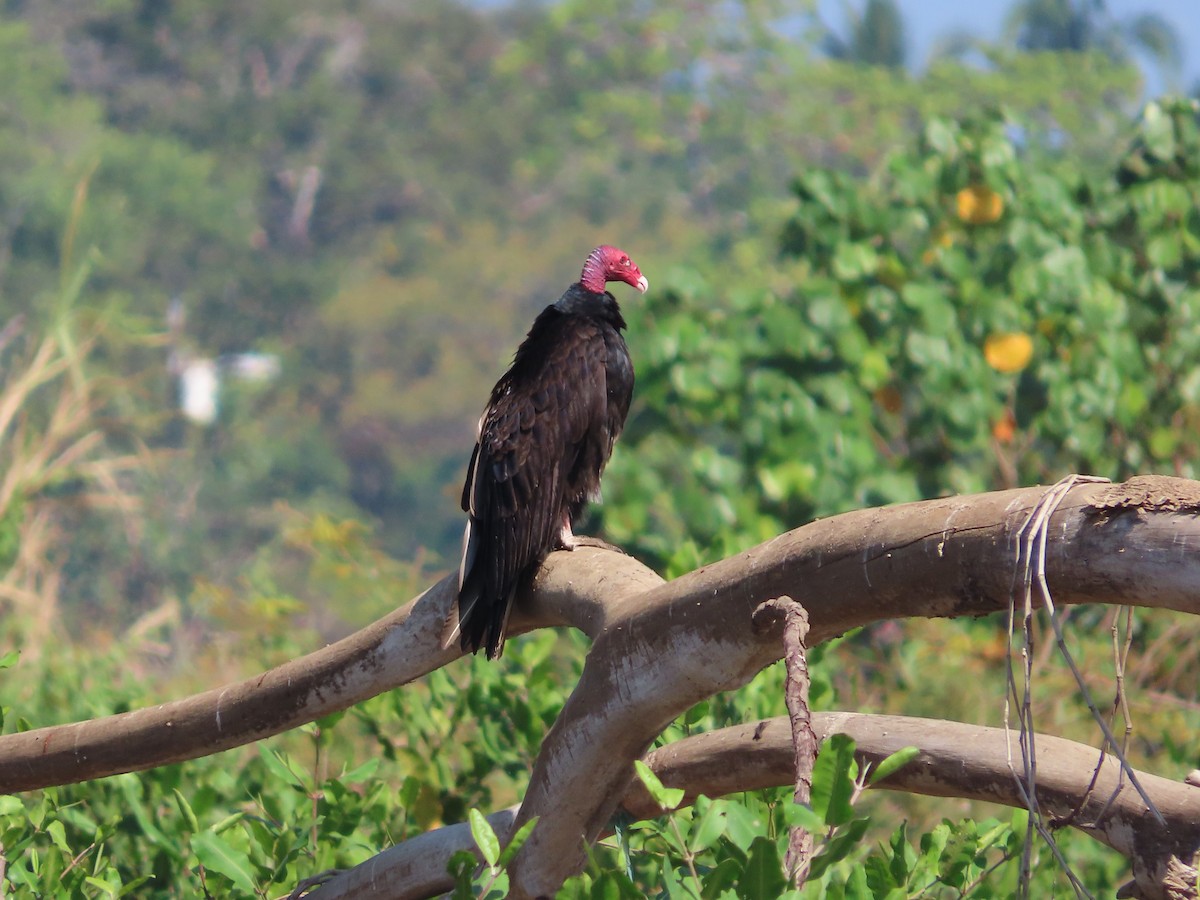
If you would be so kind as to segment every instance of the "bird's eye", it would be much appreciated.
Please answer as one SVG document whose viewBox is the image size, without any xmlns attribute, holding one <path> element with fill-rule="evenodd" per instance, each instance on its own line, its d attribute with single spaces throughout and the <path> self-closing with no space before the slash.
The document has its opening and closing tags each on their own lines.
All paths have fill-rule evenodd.
<svg viewBox="0 0 1200 900">
<path fill-rule="evenodd" d="M 623 257 L 620 264 L 628 268 L 631 264 L 631 260 L 627 257 Z"/>
</svg>

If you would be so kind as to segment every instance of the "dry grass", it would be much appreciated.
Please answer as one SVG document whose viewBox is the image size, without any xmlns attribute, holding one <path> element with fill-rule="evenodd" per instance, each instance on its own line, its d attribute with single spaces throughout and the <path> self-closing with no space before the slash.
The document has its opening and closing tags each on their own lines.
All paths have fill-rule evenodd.
<svg viewBox="0 0 1200 900">
<path fill-rule="evenodd" d="M 20 631 L 13 636 L 28 657 L 38 657 L 54 630 L 60 611 L 62 547 L 69 537 L 63 526 L 66 505 L 83 505 L 120 511 L 125 527 L 135 527 L 139 498 L 122 484 L 122 477 L 145 463 L 138 455 L 120 455 L 110 452 L 104 431 L 96 424 L 103 399 L 83 367 L 99 336 L 95 332 L 76 342 L 63 327 L 38 339 L 25 331 L 24 323 L 17 317 L 0 330 L 0 613 Z M 62 497 L 47 489 L 70 484 L 71 490 Z"/>
</svg>

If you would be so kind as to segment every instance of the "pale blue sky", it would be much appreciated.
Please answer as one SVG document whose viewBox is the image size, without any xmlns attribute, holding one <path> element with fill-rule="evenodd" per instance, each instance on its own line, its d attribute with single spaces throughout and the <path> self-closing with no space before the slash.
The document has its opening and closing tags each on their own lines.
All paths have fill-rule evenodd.
<svg viewBox="0 0 1200 900">
<path fill-rule="evenodd" d="M 956 31 L 963 31 L 993 41 L 1001 35 L 1005 16 L 1018 0 L 896 0 L 909 30 L 910 64 L 917 69 L 923 68 L 931 50 L 939 38 Z M 1179 36 L 1184 58 L 1181 83 L 1173 87 L 1186 92 L 1200 81 L 1200 0 L 1105 0 L 1107 9 L 1119 22 L 1147 12 L 1156 14 L 1173 26 Z M 825 23 L 838 26 L 847 3 L 853 8 L 861 9 L 863 0 L 818 0 L 818 7 Z M 1154 95 L 1161 93 L 1165 87 L 1154 71 L 1147 69 L 1147 94 Z M 469 0 L 479 6 L 496 7 L 512 0 Z"/>
<path fill-rule="evenodd" d="M 1006 13 L 1014 6 L 1013 0 L 897 0 L 909 30 L 910 61 L 917 68 L 922 67 L 932 47 L 939 38 L 956 30 L 964 30 L 985 39 L 995 39 L 1001 34 Z M 1200 0 L 1107 0 L 1107 10 L 1119 21 L 1147 12 L 1155 13 L 1172 25 L 1179 35 L 1184 52 L 1184 72 L 1182 88 L 1188 89 L 1200 79 Z M 845 0 L 820 0 L 820 10 L 830 24 L 839 21 Z M 1150 83 L 1150 93 L 1158 93 L 1162 84 Z M 861 0 L 849 0 L 852 6 L 861 8 Z"/>
</svg>

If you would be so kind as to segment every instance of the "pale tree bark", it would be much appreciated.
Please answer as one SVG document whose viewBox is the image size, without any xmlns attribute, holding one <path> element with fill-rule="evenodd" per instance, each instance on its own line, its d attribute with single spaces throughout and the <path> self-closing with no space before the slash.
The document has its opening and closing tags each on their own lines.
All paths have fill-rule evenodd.
<svg viewBox="0 0 1200 900">
<path fill-rule="evenodd" d="M 341 641 L 253 677 L 180 700 L 107 717 L 0 736 L 0 793 L 11 793 L 93 779 L 203 757 L 290 730 L 410 682 L 461 657 L 458 649 L 439 648 L 441 627 L 455 597 L 456 577 L 448 576 L 401 608 Z M 593 565 L 586 571 L 593 581 L 575 580 L 580 589 L 573 619 L 556 615 L 556 608 L 572 605 L 571 595 L 545 596 L 534 617 L 515 611 L 511 630 L 515 635 L 535 628 L 572 623 L 585 629 L 602 626 L 606 588 L 634 592 L 662 583 L 662 579 L 629 557 L 592 548 L 579 554 L 598 553 L 614 562 L 608 570 Z M 552 564 L 572 562 L 568 554 L 557 554 Z"/>
<path fill-rule="evenodd" d="M 1140 896 L 1167 897 L 1160 887 L 1170 868 L 1200 845 L 1200 789 L 1146 773 L 1137 774 L 1167 823 L 1160 824 L 1125 780 L 1120 786 L 1118 768 L 1111 756 L 1101 762 L 1097 749 L 1049 735 L 1038 735 L 1037 749 L 1042 799 L 1048 812 L 1120 852 L 1131 860 Z M 908 765 L 872 786 L 881 789 L 1023 806 L 1008 760 L 1011 736 L 1002 729 L 933 719 L 840 712 L 812 712 L 811 724 L 818 742 L 838 733 L 854 738 L 858 761 L 875 765 L 905 747 L 918 747 L 919 755 Z M 784 716 L 686 738 L 650 752 L 644 759 L 666 787 L 685 790 L 684 807 L 702 795 L 713 798 L 740 792 L 792 785 L 795 775 L 792 727 Z M 443 827 L 390 849 L 325 885 L 316 897 L 370 897 L 418 900 L 448 891 L 454 885 L 445 868 L 454 852 L 475 849 L 468 825 Z M 633 780 L 619 807 L 636 820 L 655 818 L 663 812 L 640 782 Z M 488 818 L 503 841 L 512 834 L 517 808 L 513 806 Z"/>
<path fill-rule="evenodd" d="M 751 616 L 761 602 L 787 593 L 804 605 L 810 620 L 809 647 L 853 628 L 883 619 L 980 615 L 1008 608 L 1014 583 L 1015 537 L 1045 489 L 1032 488 L 853 512 L 813 523 L 669 583 L 623 555 L 592 546 L 550 556 L 513 620 L 517 631 L 554 624 L 574 624 L 595 639 L 581 679 L 544 742 L 514 826 L 538 816 L 538 825 L 510 869 L 511 893 L 518 898 L 550 895 L 583 865 L 585 845 L 600 835 L 630 787 L 633 763 L 671 720 L 708 695 L 742 686 L 782 653 L 779 633 L 756 633 Z M 344 641 L 246 681 L 184 700 L 114 717 L 0 737 L 0 791 L 13 791 L 92 778 L 202 756 L 286 730 L 414 679 L 455 659 L 457 652 L 439 650 L 438 634 L 453 597 L 453 584 L 446 579 L 402 609 Z M 1200 482 L 1146 476 L 1121 485 L 1079 484 L 1059 503 L 1047 526 L 1046 576 L 1057 604 L 1108 603 L 1200 612 Z M 329 896 L 365 895 L 342 890 L 335 881 L 321 891 Z M 368 863 L 377 882 L 386 867 L 381 856 Z"/>
</svg>

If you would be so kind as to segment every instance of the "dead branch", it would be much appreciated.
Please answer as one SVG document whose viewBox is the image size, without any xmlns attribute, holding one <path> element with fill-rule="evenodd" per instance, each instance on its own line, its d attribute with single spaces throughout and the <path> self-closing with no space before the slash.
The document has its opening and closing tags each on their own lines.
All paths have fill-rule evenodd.
<svg viewBox="0 0 1200 900">
<path fill-rule="evenodd" d="M 547 896 L 584 865 L 583 851 L 611 816 L 630 783 L 633 763 L 668 723 L 704 697 L 741 686 L 780 655 L 779 639 L 753 632 L 752 613 L 762 601 L 787 593 L 801 601 L 810 615 L 809 647 L 855 626 L 886 618 L 978 615 L 1006 609 L 1012 586 L 1012 552 L 1020 528 L 1045 490 L 1033 488 L 851 512 L 789 532 L 747 552 L 693 572 L 613 611 L 613 625 L 596 638 L 580 681 L 542 745 L 518 819 L 518 826 L 536 815 L 539 823 L 509 869 L 511 897 Z M 1060 606 L 1088 602 L 1150 606 L 1200 612 L 1200 555 L 1187 548 L 1200 546 L 1200 484 L 1182 479 L 1145 477 L 1120 485 L 1085 484 L 1074 487 L 1049 518 L 1045 563 L 1047 581 Z"/>
<path fill-rule="evenodd" d="M 1045 490 L 1030 488 L 854 512 L 816 522 L 667 584 L 628 557 L 594 547 L 551 555 L 521 607 L 518 629 L 573 623 L 595 639 L 581 680 L 543 744 L 517 824 L 539 815 L 539 823 L 509 871 L 513 897 L 549 895 L 583 864 L 583 847 L 601 832 L 630 784 L 633 762 L 670 721 L 704 697 L 743 685 L 781 653 L 778 635 L 754 634 L 751 613 L 763 601 L 789 592 L 810 612 L 810 647 L 858 625 L 889 618 L 982 615 L 1008 607 L 1016 533 Z M 336 644 L 251 679 L 179 701 L 114 717 L 0 737 L 0 791 L 16 791 L 130 771 L 206 755 L 286 730 L 405 683 L 455 659 L 457 652 L 439 650 L 437 637 L 455 591 L 448 578 L 396 613 Z M 1080 484 L 1058 505 L 1048 523 L 1044 571 L 1058 606 L 1092 602 L 1200 611 L 1200 482 L 1145 476 L 1120 485 Z"/>
<path fill-rule="evenodd" d="M 782 618 L 783 652 L 787 673 L 785 701 L 789 716 L 793 749 L 794 799 L 795 804 L 810 805 L 813 770 L 820 742 L 812 726 L 812 715 L 809 705 L 810 680 L 805 641 L 809 628 L 808 616 L 804 606 L 785 596 L 766 602 L 755 610 L 753 618 L 756 627 L 771 628 L 771 621 Z M 785 868 L 795 887 L 800 888 L 805 884 L 815 850 L 814 836 L 801 826 L 793 826 L 790 833 L 788 850 L 785 859 Z"/>
<path fill-rule="evenodd" d="M 295 728 L 412 681 L 462 656 L 458 648 L 440 649 L 439 633 L 455 595 L 456 577 L 450 575 L 405 606 L 339 642 L 248 679 L 186 698 L 108 717 L 0 736 L 0 793 L 10 793 L 87 780 L 207 756 Z M 603 597 L 621 584 L 638 593 L 662 580 L 635 560 L 617 553 L 602 552 L 607 565 L 586 567 L 572 576 L 576 593 L 548 590 L 538 606 L 539 617 L 514 615 L 514 634 L 568 621 L 555 615 L 556 608 L 578 603 L 577 627 L 598 627 L 604 622 L 604 609 L 587 597 Z M 580 549 L 577 554 L 600 551 Z"/>
<path fill-rule="evenodd" d="M 1165 821 L 1160 823 L 1126 779 L 1122 780 L 1118 760 L 1087 745 L 1040 733 L 1036 740 L 1039 802 L 1052 827 L 1069 824 L 1129 858 L 1140 898 L 1164 898 L 1174 862 L 1192 860 L 1200 847 L 1200 788 L 1144 772 L 1135 773 Z M 873 787 L 921 794 L 992 802 L 1024 809 L 1021 787 L 1010 772 L 1010 740 L 1004 729 L 912 717 L 833 712 L 813 712 L 813 726 L 821 741 L 838 732 L 854 738 L 860 760 L 874 764 L 908 745 L 920 748 L 920 756 Z M 701 794 L 712 797 L 740 791 L 791 784 L 795 772 L 789 721 L 783 717 L 724 729 L 679 741 L 650 753 L 645 760 L 667 786 L 685 788 L 684 804 Z M 621 805 L 636 818 L 657 815 L 655 804 L 639 783 L 633 785 Z"/>
<path fill-rule="evenodd" d="M 1168 897 L 1162 886 L 1171 876 L 1172 860 L 1187 859 L 1200 847 L 1200 788 L 1142 772 L 1138 775 L 1167 822 L 1161 827 L 1127 783 L 1118 793 L 1115 802 L 1104 810 L 1108 795 L 1118 786 L 1119 766 L 1108 757 L 1092 784 L 1100 753 L 1093 747 L 1043 734 L 1036 741 L 1041 797 L 1047 815 L 1061 819 L 1080 806 L 1071 825 L 1125 855 L 1132 862 L 1139 898 Z M 875 765 L 903 747 L 918 746 L 921 755 L 873 787 L 934 796 L 994 802 L 1016 808 L 1023 806 L 1020 790 L 1009 769 L 1005 730 L 932 719 L 839 712 L 812 713 L 813 729 L 820 740 L 843 733 L 855 739 L 859 761 Z M 683 739 L 649 753 L 644 760 L 666 786 L 685 790 L 685 807 L 701 795 L 713 798 L 744 791 L 792 785 L 794 777 L 794 754 L 788 718 L 778 717 Z M 432 831 L 392 848 L 324 885 L 317 896 L 331 900 L 344 897 L 385 897 L 409 900 L 434 896 L 453 887 L 445 866 L 453 852 L 475 849 L 466 823 Z M 634 819 L 658 818 L 662 810 L 636 778 L 619 804 Z M 512 831 L 515 808 L 488 817 L 503 842 Z"/>
</svg>

